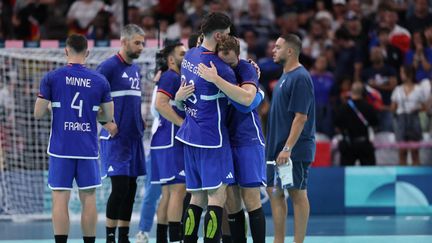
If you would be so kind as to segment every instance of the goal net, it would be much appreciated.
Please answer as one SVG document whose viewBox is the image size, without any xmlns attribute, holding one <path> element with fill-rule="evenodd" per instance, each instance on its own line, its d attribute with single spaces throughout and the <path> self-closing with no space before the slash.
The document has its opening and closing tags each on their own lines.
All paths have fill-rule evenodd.
<svg viewBox="0 0 432 243">
<path fill-rule="evenodd" d="M 46 117 L 41 120 L 34 120 L 33 115 L 34 103 L 38 93 L 40 81 L 45 73 L 66 64 L 64 49 L 18 48 L 12 49 L 0 49 L 0 218 L 25 219 L 34 218 L 49 218 L 51 208 L 51 192 L 47 185 L 48 157 L 46 153 L 50 130 L 50 118 Z M 137 61 L 140 66 L 143 77 L 142 84 L 143 95 L 142 114 L 146 122 L 145 145 L 149 142 L 152 121 L 152 117 L 149 112 L 152 92 L 154 85 L 151 81 L 155 64 L 155 54 L 158 48 L 145 48 L 141 56 Z M 92 48 L 85 66 L 95 69 L 98 64 L 115 53 L 119 48 Z M 102 188 L 97 189 L 97 206 L 99 212 L 104 212 L 106 203 L 110 190 L 110 180 L 104 180 Z M 80 211 L 80 205 L 77 191 L 75 188 L 71 195 L 70 212 L 77 215 Z M 143 194 L 143 179 L 140 180 L 136 198 L 134 211 L 139 212 Z"/>
</svg>

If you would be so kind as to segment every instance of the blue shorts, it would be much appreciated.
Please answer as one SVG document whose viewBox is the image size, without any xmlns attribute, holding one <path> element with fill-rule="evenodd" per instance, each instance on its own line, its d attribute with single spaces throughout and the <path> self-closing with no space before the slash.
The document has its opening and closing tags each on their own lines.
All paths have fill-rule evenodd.
<svg viewBox="0 0 432 243">
<path fill-rule="evenodd" d="M 266 186 L 266 167 L 264 146 L 260 145 L 252 145 L 250 146 L 246 146 L 232 147 L 232 151 L 233 157 L 234 167 L 236 182 L 242 187 L 255 187 Z"/>
<path fill-rule="evenodd" d="M 141 176 L 146 174 L 145 163 L 145 157 L 143 143 L 142 138 L 129 139 L 117 137 L 115 137 L 108 140 L 100 140 L 101 159 L 102 169 L 102 174 L 105 176 L 119 176 L 119 175 L 132 177 L 136 177 Z"/>
<path fill-rule="evenodd" d="M 78 188 L 82 190 L 89 189 L 101 186 L 101 180 L 99 166 L 97 159 L 77 159 L 59 158 L 51 156 L 50 155 L 49 160 L 48 185 L 50 189 L 55 190 L 72 190 L 73 186 L 73 180 L 75 179 Z"/>
<path fill-rule="evenodd" d="M 186 187 L 188 191 L 209 190 L 218 188 L 223 184 L 230 184 L 235 182 L 234 175 L 234 171 L 231 148 L 230 148 L 229 144 L 225 145 L 220 148 L 203 148 L 195 147 L 184 144 L 185 173 L 186 175 Z"/>
<path fill-rule="evenodd" d="M 162 149 L 151 149 L 151 184 L 172 184 L 173 181 L 176 181 L 176 184 L 181 183 L 185 184 L 184 158 L 183 144 L 181 143 L 170 148 Z"/>
<path fill-rule="evenodd" d="M 303 190 L 307 189 L 308 170 L 311 164 L 311 162 L 305 162 L 293 161 L 293 182 L 294 184 L 292 188 Z M 275 165 L 271 164 L 267 164 L 267 187 L 281 186 L 280 178 L 276 177 Z"/>
</svg>

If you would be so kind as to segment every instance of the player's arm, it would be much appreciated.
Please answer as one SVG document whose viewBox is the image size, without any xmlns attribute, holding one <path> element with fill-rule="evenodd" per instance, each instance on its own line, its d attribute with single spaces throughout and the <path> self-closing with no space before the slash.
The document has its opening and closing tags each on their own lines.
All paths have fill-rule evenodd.
<svg viewBox="0 0 432 243">
<path fill-rule="evenodd" d="M 175 112 L 170 103 L 170 97 L 164 93 L 160 92 L 157 92 L 155 104 L 155 107 L 159 114 L 169 121 L 173 123 L 178 126 L 180 126 L 183 122 L 183 118 L 182 118 Z"/>
<path fill-rule="evenodd" d="M 110 122 L 113 120 L 114 112 L 114 105 L 113 101 L 109 101 L 111 102 L 101 103 L 100 106 L 100 110 L 98 113 L 97 120 L 100 122 Z"/>
<path fill-rule="evenodd" d="M 201 77 L 209 82 L 211 82 L 214 84 L 224 93 L 231 99 L 236 102 L 242 105 L 249 106 L 253 101 L 255 97 L 256 93 L 256 88 L 252 84 L 253 89 L 246 89 L 232 84 L 225 80 L 217 74 L 217 70 L 213 62 L 210 62 L 210 68 L 201 63 L 198 66 L 198 72 Z"/>
<path fill-rule="evenodd" d="M 259 89 L 253 101 L 249 106 L 245 106 L 238 103 L 232 100 L 231 99 L 232 104 L 236 109 L 237 110 L 243 113 L 248 113 L 252 111 L 258 107 L 264 99 L 265 95 L 263 91 Z"/>
<path fill-rule="evenodd" d="M 277 164 L 282 164 L 287 162 L 291 154 L 291 150 L 295 145 L 301 133 L 308 118 L 306 114 L 304 114 L 297 112 L 295 115 L 293 122 L 291 126 L 290 132 L 285 144 L 285 148 L 289 148 L 289 150 L 288 151 L 282 150 L 276 160 Z"/>
<path fill-rule="evenodd" d="M 114 137 L 118 132 L 118 127 L 114 120 L 114 104 L 110 93 L 111 89 L 108 80 L 105 78 L 105 80 L 103 88 L 104 88 L 104 92 L 100 105 L 100 114 L 98 114 L 98 120 L 109 133 L 111 137 Z M 97 68 L 101 69 L 99 71 L 106 77 L 103 71 L 102 65 L 101 65 Z"/>
<path fill-rule="evenodd" d="M 34 115 L 35 119 L 40 119 L 44 117 L 45 115 L 50 113 L 49 107 L 50 101 L 45 99 L 41 98 L 38 97 L 36 100 L 34 110 Z"/>
</svg>

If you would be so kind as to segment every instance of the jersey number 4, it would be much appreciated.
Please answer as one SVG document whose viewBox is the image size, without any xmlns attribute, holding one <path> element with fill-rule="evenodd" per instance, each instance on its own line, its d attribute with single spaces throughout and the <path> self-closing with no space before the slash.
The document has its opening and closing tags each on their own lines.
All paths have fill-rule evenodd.
<svg viewBox="0 0 432 243">
<path fill-rule="evenodd" d="M 76 102 L 80 93 L 78 92 L 77 92 L 74 97 L 71 103 L 71 108 L 73 109 L 77 109 L 79 112 L 79 117 L 82 117 L 83 101 L 84 100 L 78 100 L 78 105 L 75 105 Z"/>
</svg>

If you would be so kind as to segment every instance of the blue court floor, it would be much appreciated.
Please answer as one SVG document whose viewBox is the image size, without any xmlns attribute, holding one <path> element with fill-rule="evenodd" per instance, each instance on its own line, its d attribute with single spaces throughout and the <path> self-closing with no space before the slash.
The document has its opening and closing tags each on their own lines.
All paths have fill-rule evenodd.
<svg viewBox="0 0 432 243">
<path fill-rule="evenodd" d="M 363 215 L 347 216 L 316 216 L 312 215 L 309 222 L 308 233 L 305 243 L 403 243 L 432 243 L 432 216 L 367 216 Z M 52 227 L 50 221 L 32 221 L 22 222 L 0 221 L 0 243 L 43 243 L 54 242 L 52 238 Z M 79 223 L 74 220 L 71 224 L 70 234 L 68 242 L 75 243 L 82 242 Z M 104 243 L 105 232 L 103 220 L 99 220 L 97 231 L 98 242 Z M 292 217 L 287 220 L 287 236 L 285 242 L 292 243 L 292 233 L 293 223 Z M 267 242 L 272 242 L 273 229 L 272 225 L 271 218 L 267 218 Z M 131 242 L 134 242 L 134 237 L 137 232 L 137 221 L 133 221 L 130 233 Z M 151 234 L 153 238 L 151 242 L 155 242 L 155 228 L 153 227 Z M 252 242 L 251 237 L 247 242 Z"/>
</svg>

